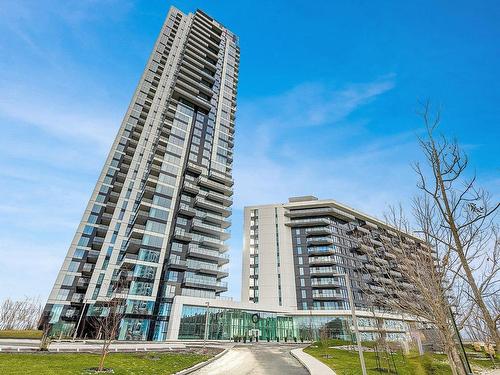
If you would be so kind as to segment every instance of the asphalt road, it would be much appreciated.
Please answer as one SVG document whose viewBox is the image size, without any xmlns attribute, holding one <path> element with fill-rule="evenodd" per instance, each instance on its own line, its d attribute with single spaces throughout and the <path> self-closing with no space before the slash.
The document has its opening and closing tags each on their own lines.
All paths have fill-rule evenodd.
<svg viewBox="0 0 500 375">
<path fill-rule="evenodd" d="M 197 371 L 192 374 L 201 375 L 228 375 L 232 374 L 245 375 L 307 375 L 308 371 L 290 354 L 290 350 L 300 346 L 282 345 L 284 346 L 268 345 L 262 343 L 236 346 L 229 350 L 225 355 Z"/>
</svg>

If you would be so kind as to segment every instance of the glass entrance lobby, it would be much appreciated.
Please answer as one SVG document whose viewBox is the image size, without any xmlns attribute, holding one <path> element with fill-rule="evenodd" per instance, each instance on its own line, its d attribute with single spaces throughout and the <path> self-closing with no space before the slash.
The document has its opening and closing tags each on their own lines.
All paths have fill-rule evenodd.
<svg viewBox="0 0 500 375">
<path fill-rule="evenodd" d="M 258 338 L 263 341 L 268 340 L 272 341 L 281 340 L 309 340 L 318 338 L 321 332 L 327 333 L 329 337 L 350 340 L 352 336 L 349 327 L 349 318 L 336 316 L 290 316 L 273 312 L 268 312 L 214 307 L 210 307 L 207 314 L 207 307 L 184 305 L 180 321 L 178 339 L 204 339 L 205 335 L 206 318 L 208 317 L 208 340 L 230 340 L 236 337 Z"/>
</svg>

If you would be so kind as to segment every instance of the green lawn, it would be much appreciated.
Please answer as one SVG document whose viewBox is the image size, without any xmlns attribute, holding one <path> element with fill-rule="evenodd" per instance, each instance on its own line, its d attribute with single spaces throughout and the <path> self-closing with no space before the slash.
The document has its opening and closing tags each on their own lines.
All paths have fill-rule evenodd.
<svg viewBox="0 0 500 375">
<path fill-rule="evenodd" d="M 303 350 L 307 353 L 313 356 L 329 366 L 339 375 L 362 375 L 357 351 L 349 351 L 329 348 L 329 346 L 344 344 L 336 341 L 328 341 L 323 344 L 317 342 Z M 421 357 L 415 354 L 404 356 L 400 353 L 392 355 L 399 375 L 451 375 L 451 371 L 446 361 L 446 355 L 428 354 Z M 373 375 L 381 375 L 377 368 L 376 355 L 372 352 L 364 352 L 365 361 L 368 374 Z M 492 367 L 492 363 L 488 361 L 475 360 L 471 360 L 472 365 L 477 367 L 488 368 Z M 388 365 L 384 358 L 382 362 L 383 367 L 388 368 Z M 324 357 L 326 355 L 332 358 Z"/>
<path fill-rule="evenodd" d="M 0 375 L 20 375 L 35 374 L 40 375 L 49 374 L 68 375 L 89 373 L 84 369 L 98 366 L 99 356 L 95 354 L 73 353 L 58 354 L 48 353 L 42 354 L 37 353 L 29 354 L 0 353 Z M 113 368 L 115 375 L 126 374 L 163 375 L 172 374 L 206 360 L 212 356 L 192 353 L 147 353 L 139 354 L 113 353 L 108 355 L 104 367 Z"/>
<path fill-rule="evenodd" d="M 42 333 L 44 333 L 40 330 L 0 330 L 0 339 L 38 339 L 42 337 Z"/>
</svg>

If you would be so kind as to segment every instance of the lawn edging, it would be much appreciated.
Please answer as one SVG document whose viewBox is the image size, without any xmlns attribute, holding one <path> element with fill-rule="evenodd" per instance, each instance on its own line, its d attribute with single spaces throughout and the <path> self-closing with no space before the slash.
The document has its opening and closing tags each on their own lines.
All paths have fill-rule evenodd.
<svg viewBox="0 0 500 375">
<path fill-rule="evenodd" d="M 222 351 L 206 361 L 197 364 L 189 368 L 180 371 L 174 374 L 175 375 L 184 375 L 189 374 L 199 369 L 204 367 L 223 356 L 224 355 L 231 349 L 227 348 Z"/>
<path fill-rule="evenodd" d="M 290 351 L 291 355 L 300 362 L 303 367 L 312 375 L 336 375 L 336 373 L 329 367 L 325 364 L 314 357 L 303 351 L 303 348 L 297 348 L 299 349 L 294 349 Z"/>
</svg>

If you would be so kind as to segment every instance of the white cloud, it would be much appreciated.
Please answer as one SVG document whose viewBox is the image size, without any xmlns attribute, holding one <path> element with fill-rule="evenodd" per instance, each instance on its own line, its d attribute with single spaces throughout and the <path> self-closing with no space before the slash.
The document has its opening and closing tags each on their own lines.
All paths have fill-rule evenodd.
<svg viewBox="0 0 500 375">
<path fill-rule="evenodd" d="M 352 84 L 340 89 L 331 89 L 321 84 L 306 84 L 300 85 L 287 92 L 277 96 L 255 100 L 250 102 L 240 104 L 238 115 L 239 120 L 238 127 L 243 127 L 248 122 L 258 126 L 277 127 L 290 129 L 295 127 L 312 126 L 318 126 L 326 124 L 333 124 L 342 120 L 358 108 L 374 99 L 378 96 L 394 88 L 394 82 L 391 75 L 383 79 L 368 83 L 360 84 Z"/>
<path fill-rule="evenodd" d="M 50 243 L 28 240 L 19 238 L 14 240 L 3 238 L 0 244 L 0 266 L 2 270 L 1 278 L 0 301 L 9 297 L 16 299 L 23 298 L 23 296 L 37 297 L 41 297 L 43 304 L 48 296 L 64 258 L 67 244 L 53 239 Z"/>
<path fill-rule="evenodd" d="M 350 120 L 350 115 L 395 86 L 392 77 L 369 83 L 352 85 L 337 89 L 329 89 L 322 85 L 312 84 L 299 86 L 282 95 L 241 104 L 237 126 L 241 134 L 237 133 L 234 174 L 235 180 L 235 206 L 240 208 L 246 205 L 287 201 L 288 197 L 296 195 L 316 195 L 322 198 L 334 198 L 372 214 L 381 214 L 386 204 L 398 199 L 404 199 L 415 184 L 409 164 L 412 160 L 408 150 L 415 147 L 414 132 L 406 132 L 370 137 L 369 124 L 370 119 Z M 358 134 L 364 134 L 363 141 L 358 140 Z"/>
<path fill-rule="evenodd" d="M 19 122 L 38 128 L 54 137 L 68 141 L 91 144 L 95 147 L 104 150 L 109 148 L 121 121 L 120 117 L 115 113 L 106 111 L 100 108 L 89 108 L 92 104 L 56 96 L 52 93 L 35 92 L 31 89 L 25 89 L 21 86 L 4 90 L 0 95 L 0 116 L 7 120 Z"/>
</svg>

